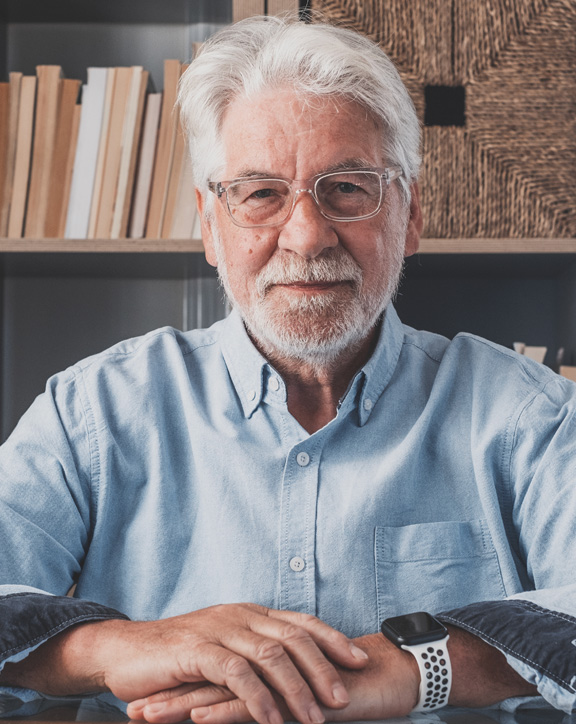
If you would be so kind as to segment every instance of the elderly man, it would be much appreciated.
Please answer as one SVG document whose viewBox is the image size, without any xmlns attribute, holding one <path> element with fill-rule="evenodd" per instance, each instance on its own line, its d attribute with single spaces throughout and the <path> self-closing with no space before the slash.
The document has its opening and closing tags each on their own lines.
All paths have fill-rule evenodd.
<svg viewBox="0 0 576 724">
<path fill-rule="evenodd" d="M 16 696 L 108 691 L 130 703 L 130 716 L 165 723 L 188 717 L 210 724 L 256 719 L 261 724 L 389 717 L 451 705 L 479 706 L 540 693 L 552 706 L 570 711 L 575 703 L 576 639 L 573 559 L 576 552 L 575 387 L 541 366 L 469 334 L 450 340 L 402 326 L 391 304 L 405 257 L 416 252 L 422 224 L 417 183 L 419 130 L 413 106 L 391 62 L 373 42 L 341 28 L 272 18 L 250 20 L 225 30 L 210 40 L 183 78 L 179 101 L 190 139 L 207 259 L 216 267 L 235 311 L 208 330 L 184 333 L 163 329 L 116 346 L 55 376 L 0 451 L 0 548 L 2 685 Z M 64 595 L 76 583 L 74 598 Z"/>
</svg>

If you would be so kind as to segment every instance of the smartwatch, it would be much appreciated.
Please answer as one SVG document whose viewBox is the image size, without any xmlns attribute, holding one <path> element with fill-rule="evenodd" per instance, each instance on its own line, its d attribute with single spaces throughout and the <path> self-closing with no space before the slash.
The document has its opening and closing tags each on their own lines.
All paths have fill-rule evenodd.
<svg viewBox="0 0 576 724">
<path fill-rule="evenodd" d="M 382 634 L 398 647 L 411 653 L 417 661 L 421 677 L 418 701 L 413 712 L 429 712 L 445 706 L 448 702 L 452 679 L 451 666 L 447 646 L 449 635 L 445 626 L 427 612 L 418 612 L 386 619 L 381 626 Z"/>
</svg>

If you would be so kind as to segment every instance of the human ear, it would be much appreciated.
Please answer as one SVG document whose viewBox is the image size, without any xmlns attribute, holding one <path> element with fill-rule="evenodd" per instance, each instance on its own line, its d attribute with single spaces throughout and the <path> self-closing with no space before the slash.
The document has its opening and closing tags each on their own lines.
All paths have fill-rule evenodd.
<svg viewBox="0 0 576 724">
<path fill-rule="evenodd" d="M 206 217 L 205 213 L 205 202 L 204 197 L 199 189 L 197 187 L 195 191 L 197 207 L 200 216 L 201 228 L 201 234 L 207 262 L 212 266 L 217 267 L 217 259 L 214 247 L 214 240 L 212 230 L 212 226 L 210 222 Z"/>
<path fill-rule="evenodd" d="M 411 198 L 410 199 L 410 210 L 408 223 L 407 227 L 404 251 L 404 256 L 407 257 L 414 254 L 418 251 L 420 238 L 423 227 L 423 220 L 420 202 L 420 196 L 419 187 L 417 182 L 413 182 L 410 187 Z"/>
</svg>

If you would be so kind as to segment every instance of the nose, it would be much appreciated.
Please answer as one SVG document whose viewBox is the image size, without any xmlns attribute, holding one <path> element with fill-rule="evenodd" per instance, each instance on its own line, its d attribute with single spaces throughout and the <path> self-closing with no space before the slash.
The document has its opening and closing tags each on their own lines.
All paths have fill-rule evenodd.
<svg viewBox="0 0 576 724">
<path fill-rule="evenodd" d="M 290 216 L 281 227 L 278 239 L 278 247 L 284 250 L 292 251 L 307 259 L 312 259 L 319 255 L 324 249 L 336 246 L 339 242 L 338 236 L 334 228 L 334 223 L 322 216 L 311 190 L 307 189 L 300 189 L 296 191 L 292 212 Z"/>
</svg>

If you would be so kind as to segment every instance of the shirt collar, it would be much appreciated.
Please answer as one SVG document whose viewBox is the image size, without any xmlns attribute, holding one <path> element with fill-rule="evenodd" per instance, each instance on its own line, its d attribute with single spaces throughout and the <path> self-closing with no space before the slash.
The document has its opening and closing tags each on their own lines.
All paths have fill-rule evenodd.
<svg viewBox="0 0 576 724">
<path fill-rule="evenodd" d="M 394 373 L 398 363 L 404 340 L 404 327 L 397 314 L 392 304 L 389 304 L 384 314 L 377 343 L 373 353 L 362 369 L 363 377 L 363 385 L 360 393 L 357 397 L 359 423 L 362 427 L 368 420 L 377 402 L 389 383 Z"/>
<path fill-rule="evenodd" d="M 240 315 L 234 308 L 223 324 L 221 343 L 224 358 L 234 385 L 238 395 L 246 418 L 251 416 L 262 400 L 264 388 L 264 379 L 270 366 L 265 358 L 261 355 L 252 342 L 246 330 Z"/>
<path fill-rule="evenodd" d="M 268 388 L 269 383 L 273 378 L 279 382 L 279 388 L 275 393 L 275 398 L 286 402 L 286 392 L 284 383 L 281 378 L 256 348 L 247 333 L 240 314 L 234 309 L 223 324 L 221 340 L 223 355 L 243 409 L 246 418 L 250 417 L 262 401 Z M 357 404 L 359 424 L 364 425 L 368 420 L 376 403 L 391 379 L 399 359 L 404 337 L 404 329 L 393 306 L 389 305 L 384 315 L 375 349 L 371 357 L 355 377 L 342 401 L 342 412 Z"/>
</svg>

